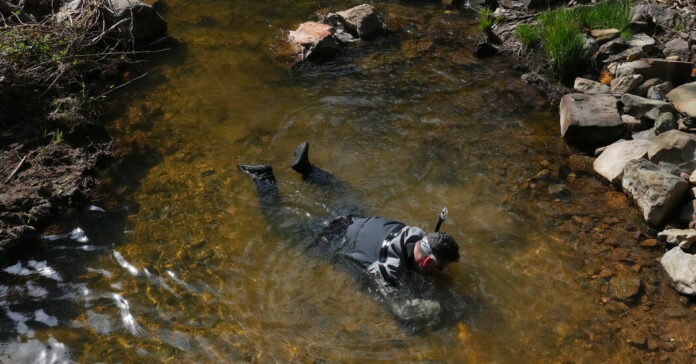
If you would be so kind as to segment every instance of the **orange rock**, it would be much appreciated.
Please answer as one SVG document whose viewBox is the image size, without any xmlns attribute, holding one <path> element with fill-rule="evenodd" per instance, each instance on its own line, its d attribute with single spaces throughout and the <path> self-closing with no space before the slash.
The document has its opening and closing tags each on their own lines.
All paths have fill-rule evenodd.
<svg viewBox="0 0 696 364">
<path fill-rule="evenodd" d="M 640 243 L 640 246 L 645 247 L 653 247 L 657 245 L 657 240 L 655 239 L 646 239 Z"/>
<path fill-rule="evenodd" d="M 333 56 L 338 52 L 340 47 L 338 42 L 334 35 L 335 29 L 328 25 L 315 22 L 305 22 L 300 25 L 297 30 L 289 32 L 289 40 L 296 48 L 302 59 L 315 60 L 327 59 Z"/>
<path fill-rule="evenodd" d="M 605 70 L 604 70 L 600 72 L 599 82 L 600 82 L 604 84 L 609 85 L 613 77 L 609 71 Z"/>
</svg>

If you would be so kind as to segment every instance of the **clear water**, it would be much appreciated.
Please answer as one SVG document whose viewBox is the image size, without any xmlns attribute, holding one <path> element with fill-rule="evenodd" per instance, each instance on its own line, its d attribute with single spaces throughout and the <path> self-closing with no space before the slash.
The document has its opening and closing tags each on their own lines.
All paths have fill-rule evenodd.
<svg viewBox="0 0 696 364">
<path fill-rule="evenodd" d="M 522 83 L 509 58 L 477 60 L 471 56 L 478 32 L 475 14 L 448 10 L 436 2 L 396 1 L 375 3 L 387 17 L 392 34 L 373 42 L 352 43 L 336 60 L 327 64 L 290 68 L 286 61 L 284 35 L 321 8 L 344 9 L 359 2 L 295 1 L 167 0 L 164 14 L 172 34 L 184 47 L 154 61 L 147 81 L 119 96 L 112 129 L 125 158 L 104 176 L 94 208 L 71 215 L 48 232 L 35 253 L 15 258 L 0 269 L 0 361 L 155 362 L 374 362 L 580 362 L 644 360 L 644 355 L 606 329 L 621 320 L 603 307 L 603 283 L 594 276 L 602 266 L 602 248 L 587 249 L 607 239 L 632 241 L 640 219 L 628 206 L 605 207 L 612 192 L 590 176 L 562 177 L 551 184 L 565 184 L 565 193 L 551 195 L 545 182 L 529 182 L 548 160 L 555 175 L 570 153 L 558 135 L 557 120 L 544 96 Z M 239 163 L 273 164 L 283 195 L 298 212 L 319 215 L 327 210 L 321 189 L 306 185 L 288 166 L 296 144 L 309 140 L 312 160 L 364 193 L 370 212 L 431 230 L 443 205 L 449 207 L 450 217 L 443 227 L 459 241 L 463 259 L 437 282 L 472 299 L 479 308 L 456 323 L 415 335 L 401 329 L 389 312 L 348 273 L 287 243 L 294 237 L 272 233 L 261 215 L 253 184 L 234 166 Z"/>
</svg>

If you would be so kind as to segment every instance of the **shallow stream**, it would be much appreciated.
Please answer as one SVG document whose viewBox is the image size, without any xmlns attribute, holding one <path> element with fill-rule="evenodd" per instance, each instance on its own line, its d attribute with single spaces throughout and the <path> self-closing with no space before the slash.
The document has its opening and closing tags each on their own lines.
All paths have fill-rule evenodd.
<svg viewBox="0 0 696 364">
<path fill-rule="evenodd" d="M 351 43 L 334 62 L 290 68 L 283 54 L 283 36 L 321 8 L 344 9 L 360 2 L 295 0 L 276 1 L 166 0 L 163 13 L 172 35 L 183 47 L 157 59 L 145 81 L 118 96 L 112 130 L 125 157 L 104 175 L 92 208 L 71 214 L 47 232 L 37 252 L 16 259 L 0 269 L 0 362 L 53 358 L 86 362 L 373 362 L 628 362 L 645 360 L 645 354 L 617 336 L 628 310 L 643 311 L 641 306 L 612 306 L 599 269 L 637 270 L 636 234 L 641 228 L 640 216 L 596 178 L 567 170 L 569 150 L 559 136 L 558 121 L 544 95 L 523 83 L 510 58 L 477 60 L 471 56 L 478 31 L 475 13 L 447 9 L 437 2 L 395 1 L 375 3 L 387 17 L 392 33 L 375 41 Z M 326 211 L 322 190 L 307 185 L 288 167 L 296 144 L 308 140 L 312 160 L 364 194 L 370 212 L 432 230 L 441 207 L 448 206 L 451 217 L 443 227 L 459 241 L 463 258 L 436 282 L 470 298 L 476 308 L 458 322 L 415 335 L 400 327 L 389 312 L 348 273 L 287 243 L 294 237 L 275 234 L 263 219 L 252 183 L 234 166 L 239 163 L 272 164 L 284 196 L 299 213 L 318 215 Z M 548 166 L 551 179 L 529 180 Z M 604 261 L 618 249 L 624 249 L 615 264 Z"/>
</svg>

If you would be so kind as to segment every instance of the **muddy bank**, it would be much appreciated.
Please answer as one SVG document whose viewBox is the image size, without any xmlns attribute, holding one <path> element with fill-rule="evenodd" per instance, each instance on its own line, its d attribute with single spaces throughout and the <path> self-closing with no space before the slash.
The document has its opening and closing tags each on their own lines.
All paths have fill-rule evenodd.
<svg viewBox="0 0 696 364">
<path fill-rule="evenodd" d="M 84 203 L 90 190 L 97 182 L 95 175 L 97 168 L 111 157 L 113 151 L 111 139 L 102 124 L 103 109 L 112 94 L 148 75 L 138 61 L 167 47 L 166 24 L 152 6 L 136 1 L 114 0 L 86 1 L 74 0 L 69 2 L 42 1 L 14 6 L 3 4 L 0 9 L 5 21 L 0 33 L 3 56 L 0 62 L 0 130 L 0 240 L 0 250 L 36 239 L 38 234 L 55 217 L 69 208 Z"/>
</svg>

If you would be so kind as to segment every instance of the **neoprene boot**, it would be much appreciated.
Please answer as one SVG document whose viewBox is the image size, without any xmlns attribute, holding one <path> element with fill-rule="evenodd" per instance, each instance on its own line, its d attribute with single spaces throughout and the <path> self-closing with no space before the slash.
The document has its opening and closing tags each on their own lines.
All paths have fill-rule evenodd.
<svg viewBox="0 0 696 364">
<path fill-rule="evenodd" d="M 309 161 L 308 156 L 309 144 L 306 142 L 301 142 L 295 150 L 293 160 L 291 164 L 291 168 L 304 176 L 309 175 L 312 171 L 313 167 Z"/>
<path fill-rule="evenodd" d="M 275 184 L 276 182 L 275 176 L 273 174 L 272 167 L 268 165 L 237 165 L 238 168 L 253 179 L 255 182 L 264 183 L 270 183 Z"/>
</svg>

